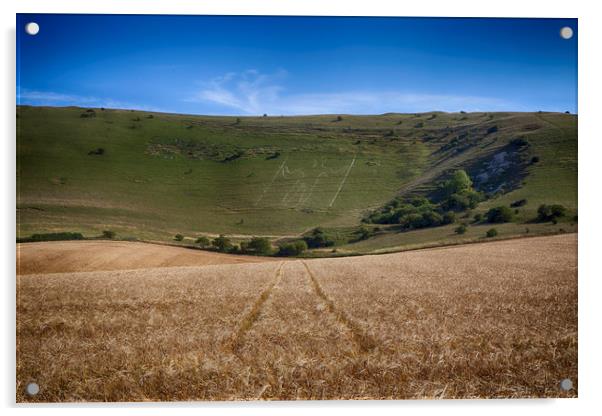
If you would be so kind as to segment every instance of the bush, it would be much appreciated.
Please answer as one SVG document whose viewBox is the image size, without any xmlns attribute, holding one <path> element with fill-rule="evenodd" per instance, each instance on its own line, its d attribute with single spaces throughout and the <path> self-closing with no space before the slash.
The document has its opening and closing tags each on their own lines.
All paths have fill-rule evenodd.
<svg viewBox="0 0 602 416">
<path fill-rule="evenodd" d="M 338 115 L 340 116 L 337 116 L 336 121 L 338 122 L 343 120 L 342 116 Z"/>
<path fill-rule="evenodd" d="M 487 134 L 491 134 L 496 132 L 498 131 L 498 127 L 496 126 L 492 126 L 487 129 Z"/>
<path fill-rule="evenodd" d="M 442 225 L 450 224 L 454 223 L 456 220 L 456 214 L 453 212 L 447 212 L 443 214 Z"/>
<path fill-rule="evenodd" d="M 329 247 L 334 245 L 335 241 L 325 233 L 320 227 L 314 229 L 310 235 L 303 238 L 309 248 Z"/>
<path fill-rule="evenodd" d="M 427 211 L 421 214 L 419 213 L 414 213 L 403 216 L 400 220 L 400 224 L 405 228 L 411 229 L 415 229 L 431 227 L 437 226 L 443 224 L 443 217 L 438 213 L 434 211 Z"/>
<path fill-rule="evenodd" d="M 475 214 L 473 218 L 474 218 L 474 222 L 477 223 L 481 222 L 483 219 L 483 215 L 482 213 L 479 213 Z"/>
<path fill-rule="evenodd" d="M 512 145 L 518 147 L 524 147 L 529 145 L 529 143 L 526 139 L 522 138 L 516 138 L 510 141 L 511 146 Z"/>
<path fill-rule="evenodd" d="M 99 148 L 92 150 L 88 152 L 88 155 L 103 155 L 105 153 L 105 149 L 103 148 Z"/>
<path fill-rule="evenodd" d="M 210 246 L 211 242 L 210 241 L 207 237 L 203 236 L 201 236 L 196 239 L 195 243 L 199 245 L 201 248 L 205 248 Z"/>
<path fill-rule="evenodd" d="M 96 117 L 96 114 L 94 110 L 93 109 L 89 109 L 85 112 L 79 115 L 81 116 L 79 117 L 83 118 Z"/>
<path fill-rule="evenodd" d="M 538 212 L 537 221 L 542 222 L 556 221 L 557 219 L 566 215 L 567 209 L 563 206 L 559 204 L 553 204 L 551 205 L 541 204 L 537 211 Z"/>
<path fill-rule="evenodd" d="M 539 162 L 540 160 L 541 159 L 537 156 L 533 156 L 531 159 L 531 164 L 535 164 Z"/>
<path fill-rule="evenodd" d="M 254 237 L 245 245 L 244 250 L 241 242 L 241 248 L 243 252 L 250 252 L 255 254 L 268 255 L 272 253 L 272 247 L 270 241 L 266 238 Z"/>
<path fill-rule="evenodd" d="M 353 241 L 360 241 L 365 240 L 371 237 L 372 235 L 372 233 L 367 228 L 362 226 L 358 230 L 355 234 L 357 235 L 356 239 Z"/>
<path fill-rule="evenodd" d="M 456 232 L 454 233 L 459 234 L 465 234 L 467 230 L 467 226 L 465 224 L 461 224 L 453 230 Z"/>
<path fill-rule="evenodd" d="M 473 209 L 477 207 L 478 203 L 484 199 L 481 193 L 471 189 L 466 189 L 459 192 L 451 194 L 445 200 L 441 202 L 441 208 L 446 211 L 464 211 L 468 209 Z"/>
<path fill-rule="evenodd" d="M 491 238 L 497 236 L 498 234 L 497 230 L 494 228 L 490 228 L 486 233 L 486 237 Z"/>
<path fill-rule="evenodd" d="M 527 199 L 521 199 L 515 201 L 510 204 L 510 207 L 514 208 L 521 207 L 527 204 Z"/>
<path fill-rule="evenodd" d="M 184 237 L 182 234 L 177 234 L 174 236 L 174 240 L 177 241 L 183 241 Z"/>
<path fill-rule="evenodd" d="M 74 240 L 83 240 L 84 236 L 80 233 L 76 232 L 59 232 L 57 233 L 44 233 L 34 234 L 28 237 L 17 239 L 17 242 L 30 242 L 51 241 Z"/>
<path fill-rule="evenodd" d="M 211 245 L 217 250 L 221 252 L 226 252 L 230 251 L 233 247 L 231 240 L 224 235 L 223 234 L 211 241 Z"/>
<path fill-rule="evenodd" d="M 277 255 L 282 256 L 295 256 L 299 255 L 304 252 L 308 248 L 307 243 L 303 240 L 297 240 L 297 241 L 286 243 L 280 246 Z"/>
<path fill-rule="evenodd" d="M 509 207 L 505 206 L 499 206 L 490 209 L 486 214 L 487 222 L 492 223 L 503 223 L 510 222 L 513 217 L 513 212 Z"/>
<path fill-rule="evenodd" d="M 108 230 L 106 230 L 102 232 L 102 237 L 108 239 L 112 239 L 115 237 L 116 233 L 114 231 Z"/>
</svg>

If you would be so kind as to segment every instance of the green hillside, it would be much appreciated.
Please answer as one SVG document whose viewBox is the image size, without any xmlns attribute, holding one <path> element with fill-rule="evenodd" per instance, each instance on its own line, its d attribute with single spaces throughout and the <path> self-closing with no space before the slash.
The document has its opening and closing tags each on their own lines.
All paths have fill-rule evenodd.
<svg viewBox="0 0 602 416">
<path fill-rule="evenodd" d="M 433 195 L 437 184 L 459 168 L 467 170 L 476 187 L 489 195 L 472 213 L 525 198 L 527 202 L 516 216 L 514 234 L 523 232 L 523 224 L 532 220 L 540 204 L 563 204 L 574 218 L 577 207 L 577 116 L 557 113 L 458 113 L 393 114 L 370 116 L 327 115 L 290 117 L 217 117 L 182 115 L 123 110 L 19 106 L 17 110 L 17 181 L 18 238 L 36 233 L 74 231 L 93 236 L 112 229 L 120 237 L 170 241 L 176 232 L 191 237 L 224 233 L 236 237 L 256 235 L 290 239 L 318 226 L 344 234 L 360 224 L 363 217 L 398 195 Z M 409 234 L 391 230 L 386 243 L 380 244 L 379 235 L 361 243 L 370 250 L 398 245 L 395 239 L 398 234 L 403 246 Z M 449 226 L 428 230 L 427 241 L 438 241 L 449 234 Z M 532 230 L 554 231 L 536 223 Z M 353 244 L 341 248 L 354 252 Z"/>
</svg>

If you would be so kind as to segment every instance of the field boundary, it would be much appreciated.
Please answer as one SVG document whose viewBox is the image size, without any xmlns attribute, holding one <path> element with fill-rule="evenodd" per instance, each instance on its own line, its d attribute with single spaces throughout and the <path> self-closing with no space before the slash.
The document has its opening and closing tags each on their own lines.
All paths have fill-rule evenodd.
<svg viewBox="0 0 602 416">
<path fill-rule="evenodd" d="M 369 352 L 377 347 L 377 342 L 372 337 L 367 334 L 346 314 L 337 308 L 333 300 L 328 296 L 319 283 L 317 279 L 305 261 L 301 260 L 309 276 L 317 296 L 325 302 L 330 313 L 332 313 L 340 323 L 346 327 L 350 332 L 353 339 L 361 352 Z"/>
<path fill-rule="evenodd" d="M 482 244 L 487 244 L 505 241 L 522 239 L 539 238 L 576 234 L 579 232 L 544 232 L 540 234 L 504 236 L 496 238 L 489 238 L 479 237 L 476 239 L 454 242 L 449 242 L 441 244 L 432 244 L 416 247 L 401 248 L 379 249 L 376 251 L 361 253 L 344 253 L 338 256 L 316 257 L 314 258 L 328 258 L 347 257 L 371 255 L 377 255 L 392 254 L 412 251 L 425 250 L 440 250 L 452 248 L 463 245 Z"/>
<path fill-rule="evenodd" d="M 233 352 L 237 352 L 244 341 L 244 335 L 253 325 L 259 317 L 263 306 L 271 294 L 274 288 L 282 279 L 282 270 L 285 262 L 283 260 L 278 266 L 275 277 L 269 286 L 263 290 L 252 306 L 249 312 L 243 317 L 237 330 L 231 339 L 230 346 Z"/>
<path fill-rule="evenodd" d="M 278 259 L 286 261 L 321 259 L 382 255 L 422 250 L 430 250 L 452 248 L 456 246 L 474 244 L 486 244 L 511 240 L 547 237 L 574 234 L 578 234 L 578 231 L 570 232 L 562 232 L 552 231 L 550 232 L 534 233 L 531 235 L 520 234 L 490 238 L 479 237 L 472 239 L 439 243 L 426 244 L 413 247 L 395 246 L 364 252 L 351 251 L 347 252 L 328 253 L 328 255 L 322 255 L 314 253 L 309 253 L 301 257 L 292 257 L 284 259 L 273 255 L 263 256 L 247 254 L 222 253 L 215 250 L 210 250 L 187 244 L 179 244 L 154 240 L 149 240 L 139 239 L 133 240 L 116 238 L 110 239 L 86 237 L 82 240 L 41 241 L 25 242 L 15 242 L 19 245 L 26 245 L 44 243 L 51 243 L 91 241 L 123 242 L 140 243 L 187 249 L 238 257 L 243 258 L 256 259 L 270 261 L 278 261 Z M 266 236 L 266 238 L 287 239 L 299 237 L 313 228 L 309 228 L 299 235 L 291 236 Z M 249 235 L 245 237 L 253 237 Z M 346 249 L 343 245 L 342 249 Z M 238 238 L 238 235 L 233 237 Z"/>
</svg>

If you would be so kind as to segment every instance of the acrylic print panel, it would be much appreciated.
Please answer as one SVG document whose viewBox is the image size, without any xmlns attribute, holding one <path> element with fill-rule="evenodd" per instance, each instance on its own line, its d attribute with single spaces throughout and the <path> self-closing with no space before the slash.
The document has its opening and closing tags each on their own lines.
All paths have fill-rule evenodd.
<svg viewBox="0 0 602 416">
<path fill-rule="evenodd" d="M 577 19 L 498 19 L 83 15 L 17 15 L 17 402 L 496 398 L 577 397 Z"/>
</svg>

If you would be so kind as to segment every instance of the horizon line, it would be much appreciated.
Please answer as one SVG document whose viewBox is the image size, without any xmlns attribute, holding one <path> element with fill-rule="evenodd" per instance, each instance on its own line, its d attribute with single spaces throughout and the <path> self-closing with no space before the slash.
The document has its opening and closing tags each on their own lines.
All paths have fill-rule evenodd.
<svg viewBox="0 0 602 416">
<path fill-rule="evenodd" d="M 216 117 L 262 118 L 266 117 L 300 117 L 323 116 L 350 116 L 354 117 L 369 116 L 403 115 L 430 114 L 436 113 L 447 114 L 475 114 L 498 113 L 544 113 L 559 114 L 578 115 L 578 112 L 562 111 L 536 110 L 529 111 L 521 110 L 467 111 L 462 110 L 454 111 L 433 110 L 418 112 L 400 112 L 390 111 L 382 113 L 318 113 L 296 114 L 269 114 L 267 113 L 254 115 L 244 114 L 212 114 L 190 113 L 183 113 L 168 111 L 145 110 L 133 108 L 107 107 L 83 106 L 77 105 L 55 106 L 49 105 L 19 104 L 17 102 L 16 107 L 56 108 L 61 109 L 73 108 L 90 109 L 126 111 L 133 111 L 145 113 L 180 115 L 193 116 Z"/>
</svg>

